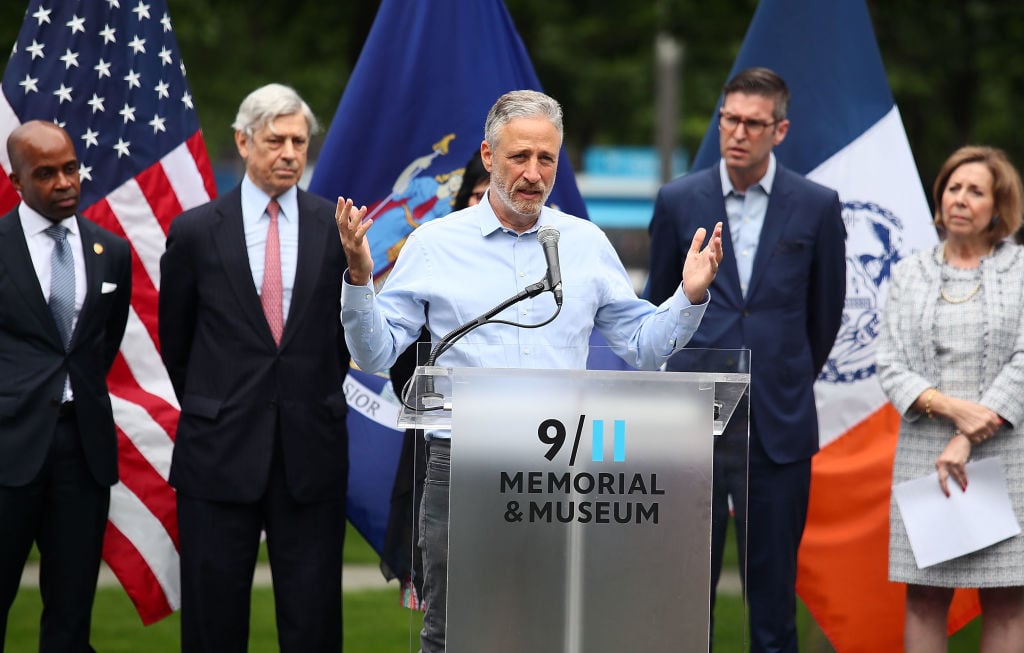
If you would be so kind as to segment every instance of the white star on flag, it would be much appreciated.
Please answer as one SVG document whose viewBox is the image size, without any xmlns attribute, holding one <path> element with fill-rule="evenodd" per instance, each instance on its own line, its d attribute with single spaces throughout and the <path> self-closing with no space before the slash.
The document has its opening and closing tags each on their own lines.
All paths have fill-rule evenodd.
<svg viewBox="0 0 1024 653">
<path fill-rule="evenodd" d="M 133 87 L 141 88 L 140 74 L 130 70 L 127 75 L 123 76 L 124 81 L 128 82 L 129 89 Z"/>
<path fill-rule="evenodd" d="M 135 107 L 132 107 L 125 103 L 124 107 L 118 112 L 123 118 L 125 124 L 131 121 L 135 121 L 134 111 L 135 113 Z"/>
<path fill-rule="evenodd" d="M 72 66 L 77 67 L 79 66 L 78 61 L 78 56 L 79 56 L 77 52 L 72 52 L 69 47 L 64 54 L 59 59 L 64 62 L 66 69 L 70 69 Z"/>
<path fill-rule="evenodd" d="M 50 17 L 49 17 L 53 10 L 45 9 L 41 7 L 31 15 L 37 19 L 39 27 L 44 23 L 51 23 Z"/>
<path fill-rule="evenodd" d="M 114 145 L 114 149 L 118 152 L 118 158 L 121 158 L 123 156 L 129 156 L 130 154 L 129 148 L 130 142 L 124 140 L 119 138 L 117 143 Z"/>
<path fill-rule="evenodd" d="M 26 74 L 25 79 L 18 83 L 25 89 L 26 94 L 32 92 L 38 92 L 38 78 L 33 78 Z"/>
<path fill-rule="evenodd" d="M 101 58 L 93 69 L 97 71 L 98 75 L 98 78 L 109 77 L 111 76 L 110 70 L 111 64 L 106 62 Z"/>
<path fill-rule="evenodd" d="M 84 33 L 85 29 L 84 25 L 85 21 L 83 17 L 73 16 L 65 25 L 71 29 L 72 35 L 80 31 Z"/>
<path fill-rule="evenodd" d="M 145 39 L 140 39 L 137 34 L 129 43 L 128 46 L 132 48 L 135 54 L 141 53 L 145 53 Z"/>
<path fill-rule="evenodd" d="M 86 132 L 80 137 L 85 141 L 85 146 L 87 149 L 94 146 L 98 146 L 98 138 L 99 133 L 94 131 L 90 128 L 87 128 Z"/>
<path fill-rule="evenodd" d="M 67 87 L 62 83 L 58 89 L 52 92 L 54 95 L 59 97 L 61 104 L 72 101 L 71 87 Z"/>
<path fill-rule="evenodd" d="M 37 57 L 41 58 L 45 58 L 44 54 L 44 50 L 45 46 L 36 42 L 37 41 L 33 40 L 31 45 L 25 48 L 32 56 L 33 61 Z"/>
<path fill-rule="evenodd" d="M 92 109 L 92 113 L 100 112 L 104 111 L 104 98 L 101 97 L 94 93 L 92 97 L 87 103 Z"/>
<path fill-rule="evenodd" d="M 159 132 L 166 131 L 164 124 L 165 123 L 165 119 L 158 116 L 154 115 L 153 119 L 146 123 L 153 127 L 153 133 L 155 134 Z"/>
</svg>

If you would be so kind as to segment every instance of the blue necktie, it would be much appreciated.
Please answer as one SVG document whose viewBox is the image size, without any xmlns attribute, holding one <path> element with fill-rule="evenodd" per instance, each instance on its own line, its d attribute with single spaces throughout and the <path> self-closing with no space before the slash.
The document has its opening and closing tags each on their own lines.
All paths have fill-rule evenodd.
<svg viewBox="0 0 1024 653">
<path fill-rule="evenodd" d="M 75 271 L 72 251 L 67 239 L 68 229 L 61 225 L 52 225 L 45 230 L 47 235 L 54 239 L 55 245 L 51 255 L 51 279 L 49 305 L 66 351 L 70 341 L 75 310 Z"/>
</svg>

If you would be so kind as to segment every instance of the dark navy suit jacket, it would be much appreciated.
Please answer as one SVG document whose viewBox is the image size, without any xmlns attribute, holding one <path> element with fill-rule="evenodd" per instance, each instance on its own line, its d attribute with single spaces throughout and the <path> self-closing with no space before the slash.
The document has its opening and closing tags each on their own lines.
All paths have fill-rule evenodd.
<svg viewBox="0 0 1024 653">
<path fill-rule="evenodd" d="M 288 489 L 295 500 L 306 502 L 344 497 L 348 471 L 347 406 L 342 385 L 350 360 L 340 319 L 340 291 L 346 262 L 334 218 L 335 206 L 325 199 L 298 191 L 299 231 L 297 267 L 290 307 L 279 348 L 274 342 L 254 285 L 243 230 L 240 188 L 176 217 L 171 226 L 161 265 L 159 316 L 160 350 L 181 406 L 170 476 L 171 485 L 193 497 L 217 501 L 253 502 L 263 495 L 278 436 Z"/>
<path fill-rule="evenodd" d="M 759 439 L 769 457 L 779 464 L 809 459 L 818 449 L 818 427 L 813 385 L 828 356 L 841 323 L 845 296 L 845 232 L 837 193 L 778 165 L 764 221 L 746 298 L 741 290 L 724 201 L 718 164 L 667 183 L 659 192 L 650 228 L 651 250 L 649 297 L 656 304 L 670 296 L 679 283 L 683 259 L 696 230 L 722 220 L 724 257 L 711 290 L 710 304 L 699 328 L 687 348 L 751 349 L 751 436 Z M 686 349 L 669 361 L 669 369 L 686 369 Z"/>
<path fill-rule="evenodd" d="M 43 465 L 53 441 L 65 379 L 69 375 L 75 399 L 75 417 L 82 442 L 84 456 L 93 477 L 101 485 L 112 486 L 118 478 L 116 433 L 106 378 L 116 356 L 125 330 L 131 294 L 131 256 L 127 241 L 78 215 L 88 289 L 67 352 L 64 346 L 34 270 L 17 207 L 0 219 L 0 486 L 21 487 L 34 479 Z"/>
</svg>

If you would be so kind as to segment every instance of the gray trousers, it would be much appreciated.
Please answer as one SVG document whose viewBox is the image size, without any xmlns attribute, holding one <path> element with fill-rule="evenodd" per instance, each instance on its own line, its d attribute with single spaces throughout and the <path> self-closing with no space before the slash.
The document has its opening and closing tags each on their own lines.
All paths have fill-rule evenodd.
<svg viewBox="0 0 1024 653">
<path fill-rule="evenodd" d="M 446 606 L 448 559 L 449 492 L 450 474 L 450 441 L 446 439 L 430 439 L 427 444 L 427 464 L 419 527 L 419 545 L 422 550 L 424 579 L 423 592 L 426 608 L 421 635 L 421 653 L 443 653 L 445 648 Z"/>
</svg>

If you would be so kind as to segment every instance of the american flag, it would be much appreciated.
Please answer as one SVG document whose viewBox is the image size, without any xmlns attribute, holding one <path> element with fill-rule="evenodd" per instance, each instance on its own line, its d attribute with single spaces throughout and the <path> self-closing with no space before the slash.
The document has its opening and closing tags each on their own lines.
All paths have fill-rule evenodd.
<svg viewBox="0 0 1024 653">
<path fill-rule="evenodd" d="M 133 252 L 133 296 L 127 331 L 109 379 L 119 442 L 120 481 L 113 489 L 103 557 L 134 602 L 144 624 L 155 622 L 179 607 L 178 542 L 174 493 L 167 481 L 179 407 L 159 354 L 157 336 L 157 295 L 160 284 L 159 263 L 170 221 L 183 210 L 207 201 L 215 195 L 213 176 L 170 19 L 164 0 L 32 0 L 3 75 L 0 102 L 0 163 L 7 172 L 11 171 L 4 144 L 9 133 L 20 124 L 31 119 L 53 120 L 69 132 L 81 163 L 83 214 L 129 241 Z M 4 214 L 20 200 L 4 174 L 0 180 L 0 209 Z"/>
</svg>

